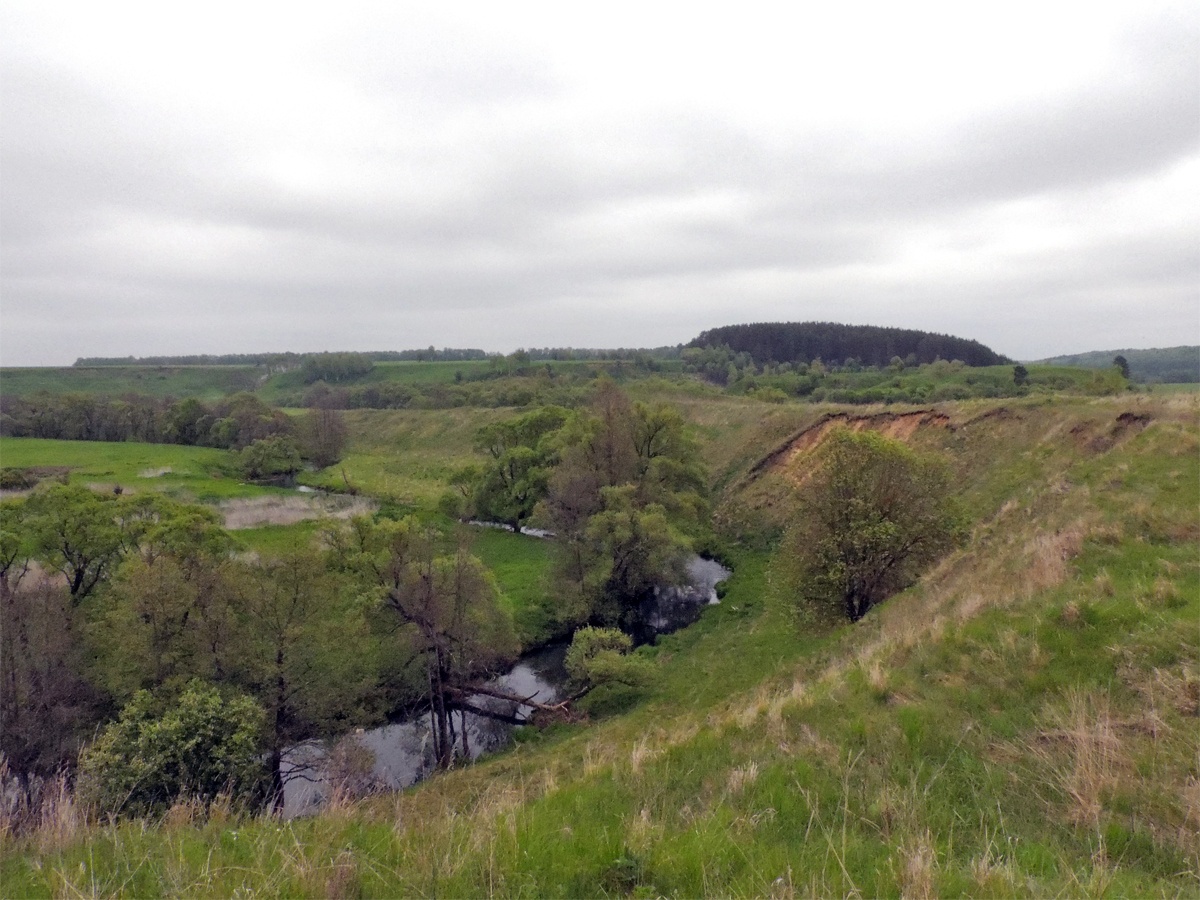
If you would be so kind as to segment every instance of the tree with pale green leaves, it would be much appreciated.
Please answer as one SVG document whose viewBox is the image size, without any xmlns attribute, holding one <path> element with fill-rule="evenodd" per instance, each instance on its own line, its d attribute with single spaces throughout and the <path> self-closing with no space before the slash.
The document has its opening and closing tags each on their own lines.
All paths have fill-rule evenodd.
<svg viewBox="0 0 1200 900">
<path fill-rule="evenodd" d="M 576 619 L 597 624 L 618 624 L 642 641 L 651 637 L 643 610 L 655 589 L 684 582 L 683 564 L 689 551 L 689 537 L 702 532 L 707 519 L 706 480 L 695 443 L 690 439 L 681 413 L 668 405 L 634 403 L 614 382 L 602 380 L 588 409 L 579 413 L 555 435 L 562 447 L 561 460 L 551 476 L 539 516 L 557 536 L 559 591 Z"/>
<path fill-rule="evenodd" d="M 961 530 L 951 496 L 949 474 L 943 463 L 874 432 L 854 432 L 843 428 L 831 432 L 819 449 L 819 468 L 802 490 L 795 525 L 785 543 L 785 551 L 795 574 L 800 602 L 857 621 L 879 602 L 912 584 L 924 569 L 954 546 Z"/>
<path fill-rule="evenodd" d="M 262 760 L 263 711 L 251 698 L 241 695 L 223 696 L 216 688 L 197 679 L 178 694 L 141 691 L 124 707 L 118 720 L 108 725 L 96 741 L 81 753 L 77 786 L 80 800 L 100 814 L 139 816 L 162 814 L 178 799 L 209 803 L 223 793 L 250 803 L 260 797 L 265 772 Z"/>
<path fill-rule="evenodd" d="M 123 498 L 99 494 L 86 487 L 71 485 L 56 485 L 44 491 L 36 491 L 27 498 L 22 526 L 32 542 L 35 558 L 49 569 L 59 573 L 65 578 L 73 603 L 78 605 L 110 575 L 127 546 L 127 537 L 118 524 L 117 517 L 123 505 Z"/>
<path fill-rule="evenodd" d="M 653 672 L 651 665 L 644 657 L 631 654 L 633 639 L 619 629 L 591 627 L 584 627 L 576 631 L 566 655 L 564 664 L 569 678 L 567 688 L 574 701 L 599 688 L 616 685 L 636 689 L 644 688 L 652 680 Z"/>
<path fill-rule="evenodd" d="M 558 448 L 553 437 L 569 418 L 567 411 L 558 407 L 548 406 L 509 421 L 484 426 L 476 435 L 476 448 L 491 457 L 475 482 L 471 498 L 474 514 L 488 521 L 501 522 L 517 533 L 532 514 L 537 504 L 545 495 L 552 468 L 558 461 Z"/>
</svg>

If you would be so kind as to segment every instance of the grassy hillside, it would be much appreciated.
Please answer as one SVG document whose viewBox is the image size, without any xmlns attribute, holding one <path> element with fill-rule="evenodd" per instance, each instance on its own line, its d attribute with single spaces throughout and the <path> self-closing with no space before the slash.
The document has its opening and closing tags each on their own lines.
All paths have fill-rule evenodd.
<svg viewBox="0 0 1200 900">
<path fill-rule="evenodd" d="M 1100 369 L 1111 367 L 1116 356 L 1124 356 L 1129 365 L 1131 378 L 1141 382 L 1182 383 L 1200 383 L 1200 346 L 1191 345 L 1166 348 L 1140 349 L 1122 349 L 1103 351 L 1094 351 L 1043 360 L 1047 364 Z"/>
<path fill-rule="evenodd" d="M 719 482 L 718 518 L 731 544 L 735 573 L 723 602 L 694 626 L 644 651 L 658 670 L 657 684 L 641 699 L 615 693 L 593 697 L 592 721 L 533 732 L 505 755 L 438 777 L 408 792 L 343 805 L 314 818 L 283 823 L 218 811 L 206 820 L 182 804 L 161 824 L 83 824 L 67 803 L 30 838 L 5 840 L 0 879 L 10 895 L 595 896 L 1045 896 L 1049 895 L 1192 896 L 1200 892 L 1200 777 L 1196 756 L 1200 598 L 1200 410 L 1195 397 L 983 400 L 924 408 L 774 407 L 734 398 L 686 403 Z M 789 523 L 790 499 L 811 469 L 811 452 L 832 422 L 877 430 L 946 456 L 972 524 L 969 541 L 913 588 L 873 611 L 858 625 L 829 626 L 795 612 L 784 560 L 768 548 Z M 415 419 L 375 424 L 381 446 L 434 424 Z M 447 421 L 430 445 L 452 446 L 469 423 Z M 497 546 L 488 552 L 520 569 L 520 554 Z"/>
<path fill-rule="evenodd" d="M 103 366 L 99 367 L 20 368 L 7 366 L 0 370 L 0 393 L 7 397 L 27 397 L 42 391 L 57 394 L 76 392 L 112 397 L 133 393 L 157 397 L 195 397 L 206 400 L 213 400 L 238 391 L 256 389 L 265 373 L 261 368 L 247 366 L 142 367 Z"/>
</svg>

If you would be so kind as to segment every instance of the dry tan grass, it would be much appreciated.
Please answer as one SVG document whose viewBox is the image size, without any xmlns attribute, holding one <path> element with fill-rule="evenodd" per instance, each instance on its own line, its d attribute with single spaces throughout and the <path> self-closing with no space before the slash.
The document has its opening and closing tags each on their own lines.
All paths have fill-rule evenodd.
<svg viewBox="0 0 1200 900">
<path fill-rule="evenodd" d="M 1048 727 L 1042 730 L 1031 750 L 1035 758 L 1042 760 L 1051 782 L 1068 800 L 1068 819 L 1076 825 L 1096 826 L 1099 822 L 1105 802 L 1121 776 L 1133 767 L 1125 750 L 1106 695 L 1089 695 L 1073 690 L 1063 703 L 1051 708 L 1047 715 Z"/>
<path fill-rule="evenodd" d="M 736 767 L 730 771 L 728 781 L 728 789 L 730 794 L 739 794 L 747 787 L 751 785 L 757 780 L 759 773 L 759 767 L 757 761 L 751 761 L 742 766 Z"/>
<path fill-rule="evenodd" d="M 644 765 L 652 761 L 660 755 L 662 750 L 655 746 L 652 738 L 648 736 L 637 741 L 630 752 L 629 761 L 630 770 L 635 774 L 640 774 Z"/>
<path fill-rule="evenodd" d="M 927 900 L 936 896 L 936 877 L 938 866 L 936 851 L 932 834 L 926 830 L 907 843 L 900 849 L 901 866 L 898 874 L 901 887 L 901 897 L 916 900 Z"/>
<path fill-rule="evenodd" d="M 637 816 L 632 817 L 627 821 L 625 833 L 627 846 L 636 853 L 641 853 L 650 849 L 655 841 L 662 833 L 662 826 L 657 823 L 648 807 L 642 807 Z"/>
<path fill-rule="evenodd" d="M 348 497 L 337 495 L 299 495 L 293 496 L 273 496 L 235 499 L 224 501 L 219 505 L 226 529 L 234 530 L 269 525 L 288 525 L 307 520 L 319 518 L 345 519 L 374 512 L 378 505 L 375 501 L 362 497 Z"/>
<path fill-rule="evenodd" d="M 972 859 L 970 865 L 972 876 L 979 889 L 979 896 L 1007 896 L 1014 893 L 1017 877 L 1011 857 L 997 855 L 993 845 L 990 841 L 985 853 Z"/>
<path fill-rule="evenodd" d="M 860 658 L 859 663 L 869 688 L 879 696 L 887 696 L 889 692 L 890 677 L 889 672 L 880 659 L 876 656 L 869 659 Z"/>
<path fill-rule="evenodd" d="M 46 786 L 36 832 L 36 844 L 40 852 L 45 853 L 66 846 L 74 841 L 86 825 L 85 813 L 78 805 L 64 775 L 59 775 Z"/>
<path fill-rule="evenodd" d="M 1176 584 L 1173 580 L 1160 575 L 1155 580 L 1152 586 L 1150 595 L 1158 605 L 1169 606 L 1180 600 L 1180 595 Z"/>
<path fill-rule="evenodd" d="M 204 821 L 206 817 L 206 802 L 200 797 L 179 797 L 172 804 L 164 816 L 164 825 L 169 828 L 177 828 L 188 827 Z"/>
<path fill-rule="evenodd" d="M 325 874 L 322 895 L 330 900 L 358 897 L 362 895 L 357 864 L 353 855 L 350 850 L 343 850 L 332 862 Z"/>
<path fill-rule="evenodd" d="M 1200 843 L 1197 839 L 1200 835 L 1200 779 L 1195 776 L 1190 776 L 1185 784 L 1182 794 L 1182 800 L 1185 813 L 1184 827 L 1189 829 L 1189 838 Z"/>
</svg>

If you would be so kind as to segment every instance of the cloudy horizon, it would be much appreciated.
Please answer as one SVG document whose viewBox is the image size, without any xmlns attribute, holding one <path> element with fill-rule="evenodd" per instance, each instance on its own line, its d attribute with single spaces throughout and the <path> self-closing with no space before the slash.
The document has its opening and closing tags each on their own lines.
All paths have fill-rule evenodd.
<svg viewBox="0 0 1200 900">
<path fill-rule="evenodd" d="M 1108 349 L 1200 343 L 1200 9 L 1188 3 L 888 4 L 693 6 L 351 3 L 317 8 L 256 4 L 8 3 L 0 8 L 0 355 L 3 365 L 65 365 L 82 356 L 476 347 L 499 353 L 522 347 L 649 347 L 685 343 L 707 328 L 752 321 L 831 321 L 922 329 L 972 338 L 1019 360 Z"/>
</svg>

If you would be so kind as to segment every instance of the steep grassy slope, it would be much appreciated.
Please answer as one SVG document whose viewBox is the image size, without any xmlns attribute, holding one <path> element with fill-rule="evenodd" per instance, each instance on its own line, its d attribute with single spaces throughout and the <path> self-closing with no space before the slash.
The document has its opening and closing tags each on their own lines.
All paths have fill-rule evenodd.
<svg viewBox="0 0 1200 900">
<path fill-rule="evenodd" d="M 354 410 L 344 413 L 351 435 L 346 456 L 341 462 L 310 480 L 313 484 L 337 490 L 345 488 L 345 478 L 357 489 L 371 496 L 408 506 L 433 508 L 448 485 L 448 479 L 457 468 L 482 461 L 473 448 L 475 433 L 484 425 L 516 414 L 511 410 L 454 409 L 450 410 Z"/>
<path fill-rule="evenodd" d="M 741 540 L 727 597 L 698 624 L 649 650 L 660 677 L 647 697 L 597 696 L 591 723 L 554 727 L 493 760 L 443 776 L 404 794 L 369 800 L 291 824 L 227 816 L 197 822 L 183 805 L 162 825 L 80 826 L 67 808 L 38 835 L 6 846 L 0 875 L 9 894 L 427 896 L 672 896 L 1195 895 L 1200 889 L 1200 777 L 1196 759 L 1200 598 L 1200 438 L 1194 397 L 955 404 L 934 410 L 840 411 L 845 425 L 876 428 L 946 455 L 974 524 L 969 543 L 911 588 L 855 625 L 830 628 L 794 614 L 785 560 L 761 550 L 788 525 L 789 494 L 802 488 L 807 458 L 831 410 L 783 410 L 758 420 L 737 403 L 690 411 L 720 441 L 709 452 L 724 484 L 718 518 Z"/>
</svg>

